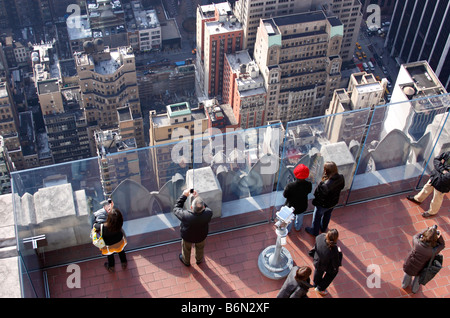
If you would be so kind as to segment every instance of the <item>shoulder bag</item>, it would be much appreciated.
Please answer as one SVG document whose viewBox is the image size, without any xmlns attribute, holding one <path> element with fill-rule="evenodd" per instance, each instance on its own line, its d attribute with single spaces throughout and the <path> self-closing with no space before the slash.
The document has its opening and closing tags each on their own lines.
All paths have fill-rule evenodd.
<svg viewBox="0 0 450 318">
<path fill-rule="evenodd" d="M 106 245 L 102 237 L 102 233 L 103 225 L 102 223 L 100 226 L 100 233 L 96 233 L 98 232 L 95 229 L 95 225 L 91 231 L 92 242 L 94 246 L 95 246 L 100 249 L 101 249 L 106 246 Z"/>
</svg>

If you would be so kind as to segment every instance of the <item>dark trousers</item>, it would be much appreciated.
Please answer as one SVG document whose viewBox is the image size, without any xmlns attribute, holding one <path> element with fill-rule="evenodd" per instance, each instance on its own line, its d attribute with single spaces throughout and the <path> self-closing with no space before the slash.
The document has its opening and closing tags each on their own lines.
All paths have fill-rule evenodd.
<svg viewBox="0 0 450 318">
<path fill-rule="evenodd" d="M 113 267 L 115 266 L 115 262 L 114 255 L 116 253 L 112 253 L 114 254 L 107 255 L 108 263 L 108 267 Z M 124 250 L 122 250 L 122 251 L 118 253 L 121 263 L 126 263 L 127 261 L 126 255 Z"/>
<path fill-rule="evenodd" d="M 338 273 L 338 271 L 326 272 L 326 271 L 315 268 L 313 280 L 314 281 L 314 285 L 321 291 L 323 291 L 327 289 Z"/>
<path fill-rule="evenodd" d="M 330 208 L 326 208 L 318 206 L 316 206 L 314 212 L 313 211 L 312 226 L 313 232 L 316 237 L 319 233 L 319 231 L 324 232 L 325 232 L 327 228 L 331 218 L 331 214 L 334 208 L 334 207 Z"/>
<path fill-rule="evenodd" d="M 204 250 L 206 239 L 200 242 L 196 243 L 192 243 L 188 242 L 183 239 L 182 240 L 182 254 L 183 260 L 186 264 L 190 264 L 191 252 L 192 247 L 194 244 L 195 248 L 195 256 L 197 263 L 199 263 L 203 261 L 204 255 Z"/>
</svg>

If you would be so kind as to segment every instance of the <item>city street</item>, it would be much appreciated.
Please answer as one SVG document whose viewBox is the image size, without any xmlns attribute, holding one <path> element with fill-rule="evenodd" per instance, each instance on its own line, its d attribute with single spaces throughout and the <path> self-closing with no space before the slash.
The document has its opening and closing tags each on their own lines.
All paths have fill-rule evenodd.
<svg viewBox="0 0 450 318">
<path fill-rule="evenodd" d="M 399 69 L 399 68 L 396 62 L 393 58 L 389 56 L 388 51 L 384 48 L 385 38 L 378 35 L 367 36 L 366 27 L 362 27 L 360 31 L 358 41 L 361 46 L 361 50 L 355 47 L 355 52 L 365 53 L 366 57 L 359 61 L 355 54 L 355 64 L 362 63 L 368 63 L 372 58 L 376 59 L 377 55 L 382 63 L 380 67 L 379 63 L 374 63 L 375 69 L 373 72 L 369 70 L 368 73 L 372 73 L 376 76 L 378 76 L 382 79 L 383 78 L 387 78 L 393 87 L 395 83 Z M 383 66 L 386 68 L 386 73 L 383 72 L 381 66 Z M 388 88 L 391 94 L 392 93 L 390 88 Z"/>
</svg>

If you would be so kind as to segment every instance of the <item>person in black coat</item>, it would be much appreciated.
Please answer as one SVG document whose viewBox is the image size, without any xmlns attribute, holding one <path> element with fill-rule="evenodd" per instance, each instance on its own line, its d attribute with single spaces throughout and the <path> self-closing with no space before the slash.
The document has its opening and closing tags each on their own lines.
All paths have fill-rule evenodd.
<svg viewBox="0 0 450 318">
<path fill-rule="evenodd" d="M 204 255 L 204 248 L 209 229 L 209 223 L 212 218 L 212 211 L 198 195 L 196 191 L 193 191 L 194 200 L 192 202 L 191 210 L 187 210 L 183 208 L 186 200 L 190 194 L 190 190 L 186 189 L 176 202 L 173 212 L 177 218 L 181 221 L 180 228 L 180 232 L 182 240 L 182 253 L 178 255 L 180 260 L 185 266 L 190 266 L 190 258 L 192 245 L 195 245 L 195 253 L 196 263 L 199 264 L 203 261 Z"/>
<path fill-rule="evenodd" d="M 316 188 L 314 194 L 314 198 L 312 202 L 315 207 L 312 220 L 312 226 L 305 229 L 306 232 L 314 236 L 318 235 L 320 230 L 321 232 L 325 232 L 331 218 L 331 214 L 334 208 L 338 203 L 341 191 L 345 185 L 345 181 L 343 175 L 339 174 L 337 166 L 334 162 L 329 161 L 324 163 L 324 170 L 322 179 Z"/>
<path fill-rule="evenodd" d="M 306 180 L 309 176 L 309 168 L 302 164 L 298 164 L 294 170 L 294 174 L 297 180 L 286 185 L 284 190 L 283 195 L 286 199 L 285 205 L 289 207 L 293 207 L 294 209 L 295 220 L 294 221 L 294 227 L 296 231 L 300 231 L 303 223 L 304 212 L 307 210 L 308 204 L 308 195 L 312 190 L 312 183 Z M 287 228 L 289 232 L 292 227 L 292 223 L 290 223 Z"/>
<path fill-rule="evenodd" d="M 313 262 L 315 269 L 313 279 L 314 284 L 316 287 L 315 289 L 322 297 L 328 294 L 327 288 L 337 275 L 342 262 L 342 253 L 337 245 L 338 235 L 338 231 L 335 229 L 330 229 L 327 233 L 323 233 L 317 236 L 314 248 L 310 252 L 310 254 L 313 258 Z"/>
<path fill-rule="evenodd" d="M 297 267 L 299 266 L 294 266 L 291 270 L 277 296 L 277 298 L 308 298 L 307 294 L 309 289 L 313 287 L 310 283 L 311 268 L 307 266 Z"/>
<path fill-rule="evenodd" d="M 419 290 L 419 276 L 421 272 L 428 264 L 433 254 L 434 247 L 436 255 L 445 248 L 445 242 L 442 236 L 439 232 L 436 227 L 430 227 L 413 236 L 412 242 L 413 246 L 404 263 L 403 267 L 404 275 L 402 283 L 403 290 L 412 284 L 412 292 L 415 293 Z M 414 280 L 411 279 L 415 276 Z"/>
<path fill-rule="evenodd" d="M 442 204 L 444 198 L 444 194 L 450 192 L 450 151 L 447 151 L 436 157 L 435 157 L 433 162 L 435 168 L 431 174 L 429 179 L 420 192 L 416 196 L 411 195 L 407 196 L 407 199 L 417 204 L 421 204 L 433 191 L 433 198 L 427 211 L 422 213 L 422 217 L 428 217 L 437 214 Z"/>
</svg>

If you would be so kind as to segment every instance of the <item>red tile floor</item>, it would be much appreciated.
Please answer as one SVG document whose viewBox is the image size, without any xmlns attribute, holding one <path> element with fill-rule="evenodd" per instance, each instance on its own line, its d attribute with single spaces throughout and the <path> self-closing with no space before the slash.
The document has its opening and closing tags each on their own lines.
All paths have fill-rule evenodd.
<svg viewBox="0 0 450 318">
<path fill-rule="evenodd" d="M 448 194 L 438 215 L 425 219 L 419 214 L 427 208 L 430 198 L 419 206 L 407 201 L 404 194 L 334 209 L 329 227 L 338 229 L 341 248 L 344 256 L 343 264 L 338 275 L 328 289 L 329 293 L 328 298 L 393 298 L 408 297 L 419 298 L 450 297 L 450 224 L 450 194 Z M 103 266 L 104 258 L 79 263 L 81 270 L 81 288 L 69 289 L 66 284 L 68 274 L 65 267 L 52 268 L 47 271 L 51 298 L 106 297 L 137 298 L 275 298 L 284 280 L 272 280 L 262 275 L 257 266 L 258 256 L 265 247 L 275 244 L 276 235 L 272 223 L 209 236 L 205 249 L 206 261 L 200 265 L 194 264 L 187 268 L 178 260 L 181 244 L 176 243 L 127 253 L 129 267 L 123 271 L 116 255 L 116 273 L 108 273 Z M 404 291 L 401 287 L 403 261 L 408 253 L 412 236 L 421 230 L 437 223 L 448 245 L 443 251 L 445 266 L 429 284 L 422 286 L 418 294 L 412 294 L 409 288 Z M 312 259 L 307 255 L 315 239 L 303 230 L 299 232 L 294 231 L 288 235 L 286 247 L 290 252 L 296 265 L 308 265 L 312 267 Z M 379 288 L 369 288 L 366 282 L 371 273 L 366 271 L 370 264 L 377 264 L 381 270 L 381 284 Z M 313 298 L 321 298 L 312 288 L 307 296 Z M 311 215 L 306 215 L 303 226 L 310 224 Z"/>
</svg>

